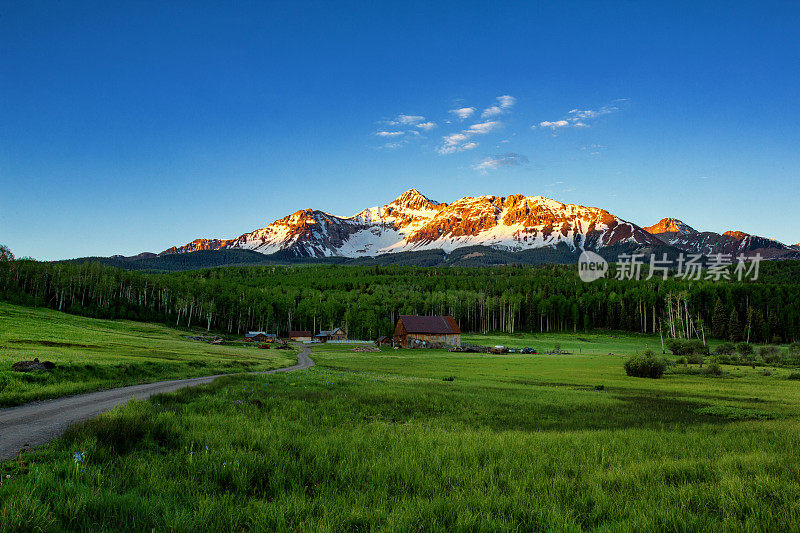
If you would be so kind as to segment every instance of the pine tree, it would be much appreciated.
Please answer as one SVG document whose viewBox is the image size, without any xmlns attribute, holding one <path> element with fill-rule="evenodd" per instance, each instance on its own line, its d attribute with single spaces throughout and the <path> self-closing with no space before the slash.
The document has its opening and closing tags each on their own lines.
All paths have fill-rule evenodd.
<svg viewBox="0 0 800 533">
<path fill-rule="evenodd" d="M 721 299 L 718 298 L 715 305 L 713 313 L 712 322 L 713 330 L 712 335 L 716 338 L 725 339 L 726 328 L 729 318 Z"/>
<path fill-rule="evenodd" d="M 738 314 L 735 308 L 731 310 L 731 312 L 727 328 L 729 336 L 729 340 L 736 342 L 740 341 L 742 338 L 742 330 L 738 315 Z"/>
</svg>

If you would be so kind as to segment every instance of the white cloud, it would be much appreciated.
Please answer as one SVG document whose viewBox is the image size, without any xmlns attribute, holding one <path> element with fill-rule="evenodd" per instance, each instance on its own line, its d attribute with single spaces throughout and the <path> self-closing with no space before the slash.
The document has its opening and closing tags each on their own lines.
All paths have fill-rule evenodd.
<svg viewBox="0 0 800 533">
<path fill-rule="evenodd" d="M 513 107 L 516 102 L 516 98 L 512 96 L 508 95 L 498 96 L 497 99 L 499 104 L 501 108 L 506 109 Z"/>
<path fill-rule="evenodd" d="M 462 108 L 450 110 L 450 113 L 456 115 L 460 120 L 464 120 L 474 114 L 476 110 L 474 107 L 465 107 Z"/>
<path fill-rule="evenodd" d="M 488 108 L 483 111 L 481 115 L 482 118 L 486 118 L 500 115 L 504 113 L 503 109 L 500 107 L 495 105 Z"/>
<path fill-rule="evenodd" d="M 474 124 L 468 128 L 468 132 L 476 134 L 485 134 L 497 128 L 502 124 L 498 121 L 488 121 L 486 122 Z"/>
<path fill-rule="evenodd" d="M 610 114 L 619 111 L 619 107 L 612 105 L 607 105 L 597 109 L 589 109 L 583 110 L 576 108 L 569 111 L 564 119 L 556 121 L 544 121 L 537 124 L 541 127 L 548 127 L 554 130 L 565 127 L 584 128 L 590 127 L 590 122 L 595 119 L 601 116 Z M 615 102 L 625 101 L 623 99 L 615 100 Z M 535 124 L 531 129 L 536 129 Z"/>
<path fill-rule="evenodd" d="M 403 131 L 379 131 L 375 133 L 377 136 L 386 137 L 394 137 L 403 135 L 406 133 Z"/>
<path fill-rule="evenodd" d="M 517 99 L 509 95 L 504 95 L 496 98 L 497 104 L 491 106 L 487 108 L 482 112 L 481 117 L 486 118 L 497 116 L 509 111 L 513 107 Z"/>
<path fill-rule="evenodd" d="M 414 125 L 425 120 L 425 116 L 408 115 L 400 114 L 396 119 L 398 123 L 406 125 Z"/>
<path fill-rule="evenodd" d="M 561 120 L 559 121 L 544 121 L 539 123 L 539 127 L 548 127 L 554 129 L 565 127 L 569 126 L 570 124 L 567 120 Z"/>
<path fill-rule="evenodd" d="M 528 162 L 528 158 L 520 154 L 509 152 L 510 153 L 492 155 L 485 158 L 473 165 L 473 169 L 484 174 L 507 166 L 517 166 Z"/>
<path fill-rule="evenodd" d="M 435 123 L 431 121 L 426 122 L 422 123 L 416 125 L 416 127 L 422 129 L 426 131 L 428 131 L 436 127 Z"/>
<path fill-rule="evenodd" d="M 445 155 L 461 151 L 472 149 L 477 146 L 477 142 L 469 142 L 473 136 L 486 134 L 500 127 L 502 123 L 498 121 L 488 121 L 486 122 L 473 124 L 468 128 L 459 132 L 447 135 L 442 138 L 442 144 L 437 150 L 440 154 Z"/>
</svg>

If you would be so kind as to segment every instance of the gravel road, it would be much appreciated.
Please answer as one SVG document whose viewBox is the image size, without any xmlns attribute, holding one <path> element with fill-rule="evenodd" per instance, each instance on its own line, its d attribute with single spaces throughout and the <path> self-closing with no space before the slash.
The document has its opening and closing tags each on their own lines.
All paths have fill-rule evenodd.
<svg viewBox="0 0 800 533">
<path fill-rule="evenodd" d="M 21 449 L 27 450 L 47 443 L 59 436 L 72 425 L 92 418 L 116 406 L 127 403 L 131 399 L 146 399 L 155 394 L 170 392 L 189 387 L 210 383 L 222 375 L 157 382 L 105 390 L 32 403 L 16 407 L 0 409 L 0 461 L 16 458 Z M 297 356 L 297 364 L 287 367 L 260 373 L 288 372 L 307 369 L 315 365 L 310 357 L 311 349 L 306 346 L 300 346 L 302 350 Z"/>
</svg>

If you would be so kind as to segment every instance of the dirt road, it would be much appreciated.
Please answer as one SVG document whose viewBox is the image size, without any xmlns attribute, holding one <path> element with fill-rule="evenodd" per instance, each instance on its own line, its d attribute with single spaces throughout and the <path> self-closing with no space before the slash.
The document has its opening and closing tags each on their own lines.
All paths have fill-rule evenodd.
<svg viewBox="0 0 800 533">
<path fill-rule="evenodd" d="M 90 419 L 105 411 L 134 399 L 146 399 L 153 395 L 177 390 L 188 387 L 210 383 L 222 375 L 157 382 L 124 387 L 37 402 L 16 407 L 0 409 L 0 461 L 15 458 L 22 449 L 28 449 L 48 443 L 74 424 Z M 298 363 L 292 366 L 261 373 L 287 372 L 307 369 L 315 365 L 310 357 L 311 349 L 306 346 L 300 346 L 303 350 L 297 355 Z"/>
</svg>

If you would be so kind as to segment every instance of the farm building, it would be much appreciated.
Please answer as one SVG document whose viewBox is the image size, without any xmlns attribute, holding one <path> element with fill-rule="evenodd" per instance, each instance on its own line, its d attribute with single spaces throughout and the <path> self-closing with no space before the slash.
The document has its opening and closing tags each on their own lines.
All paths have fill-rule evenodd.
<svg viewBox="0 0 800 533">
<path fill-rule="evenodd" d="M 244 340 L 250 342 L 274 342 L 277 338 L 277 334 L 269 334 L 264 332 L 252 331 L 245 334 Z"/>
<path fill-rule="evenodd" d="M 383 345 L 391 346 L 392 344 L 392 338 L 388 336 L 381 336 L 376 340 L 376 344 L 379 346 L 385 346 Z"/>
<path fill-rule="evenodd" d="M 299 341 L 303 342 L 308 341 L 308 342 L 312 341 L 313 335 L 311 331 L 289 331 L 289 339 L 295 341 Z"/>
<path fill-rule="evenodd" d="M 346 340 L 347 336 L 342 328 L 335 328 L 331 330 L 323 330 L 315 336 L 315 340 L 322 342 L 325 342 L 333 340 Z"/>
<path fill-rule="evenodd" d="M 401 315 L 398 320 L 393 335 L 393 343 L 404 348 L 429 347 L 444 345 L 461 346 L 461 330 L 452 316 L 427 316 Z"/>
</svg>

